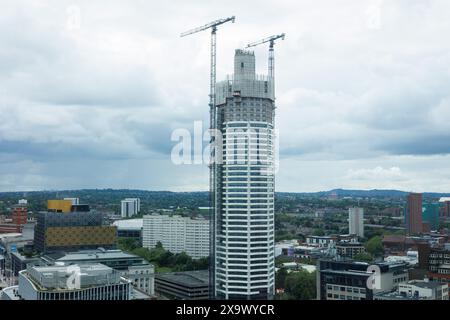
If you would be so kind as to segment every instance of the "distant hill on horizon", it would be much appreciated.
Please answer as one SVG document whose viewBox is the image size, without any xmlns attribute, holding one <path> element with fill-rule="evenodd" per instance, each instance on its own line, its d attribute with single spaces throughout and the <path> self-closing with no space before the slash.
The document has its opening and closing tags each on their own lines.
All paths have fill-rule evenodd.
<svg viewBox="0 0 450 320">
<path fill-rule="evenodd" d="M 208 193 L 208 191 L 171 191 L 163 190 L 159 191 L 135 189 L 75 189 L 73 190 L 49 190 L 0 192 L 0 197 L 3 195 L 21 195 L 25 198 L 27 194 L 51 194 L 55 197 L 66 197 L 75 196 L 88 193 L 105 193 L 117 195 L 122 195 L 124 197 L 152 195 L 200 195 Z M 328 191 L 308 192 L 287 192 L 279 191 L 275 194 L 284 195 L 295 195 L 308 196 L 323 197 L 335 195 L 339 198 L 346 197 L 360 197 L 364 198 L 369 197 L 393 197 L 395 198 L 407 196 L 410 192 L 392 189 L 374 189 L 370 190 L 346 189 L 333 189 Z M 427 192 L 423 192 L 424 197 L 431 198 L 450 197 L 450 193 Z"/>
<path fill-rule="evenodd" d="M 377 189 L 367 190 L 337 189 L 326 191 L 315 192 L 299 193 L 301 194 L 322 196 L 331 195 L 335 194 L 338 197 L 403 197 L 407 196 L 410 192 L 392 189 Z M 423 192 L 424 197 L 449 197 L 450 193 L 427 192 Z"/>
</svg>

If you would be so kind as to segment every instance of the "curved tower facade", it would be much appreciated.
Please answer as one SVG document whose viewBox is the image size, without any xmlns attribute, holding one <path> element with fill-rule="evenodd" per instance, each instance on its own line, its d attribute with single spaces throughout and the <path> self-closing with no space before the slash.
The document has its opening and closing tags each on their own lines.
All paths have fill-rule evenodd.
<svg viewBox="0 0 450 320">
<path fill-rule="evenodd" d="M 214 193 L 214 206 L 212 252 L 214 256 L 212 270 L 212 293 L 216 299 L 272 299 L 274 295 L 274 140 L 274 127 L 275 103 L 273 80 L 265 76 L 258 76 L 255 72 L 255 57 L 253 52 L 240 50 L 236 50 L 234 60 L 234 75 L 222 82 L 217 83 L 216 89 L 217 127 L 222 133 L 222 148 L 221 163 L 215 166 Z"/>
</svg>

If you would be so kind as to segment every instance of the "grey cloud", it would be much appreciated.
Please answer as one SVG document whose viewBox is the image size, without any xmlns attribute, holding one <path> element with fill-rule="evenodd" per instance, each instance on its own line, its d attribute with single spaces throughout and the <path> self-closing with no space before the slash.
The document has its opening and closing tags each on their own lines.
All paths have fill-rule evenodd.
<svg viewBox="0 0 450 320">
<path fill-rule="evenodd" d="M 390 154 L 399 155 L 443 155 L 450 154 L 450 132 L 446 134 L 439 134 L 431 135 L 427 134 L 422 136 L 413 133 L 408 137 L 403 137 L 403 139 L 387 139 L 382 142 L 378 142 L 375 147 L 381 150 L 386 151 Z"/>
<path fill-rule="evenodd" d="M 348 170 L 399 167 L 403 173 L 416 177 L 420 184 L 431 186 L 431 180 L 417 173 L 431 166 L 433 156 L 450 154 L 448 120 L 450 48 L 446 36 L 450 30 L 446 13 L 450 8 L 448 1 L 383 1 L 379 29 L 368 29 L 366 12 L 369 2 L 346 0 L 342 2 L 301 0 L 297 2 L 287 0 L 243 3 L 236 1 L 207 4 L 197 0 L 186 6 L 184 1 L 125 3 L 121 1 L 45 1 L 33 2 L 17 0 L 4 5 L 0 19 L 0 171 L 1 190 L 19 187 L 65 187 L 64 166 L 74 169 L 71 186 L 99 185 L 104 187 L 126 185 L 132 176 L 135 186 L 168 188 L 175 175 L 187 189 L 207 184 L 207 176 L 197 175 L 201 168 L 172 167 L 168 156 L 173 145 L 169 136 L 175 128 L 192 129 L 193 120 L 203 120 L 207 127 L 208 115 L 209 35 L 204 33 L 180 40 L 179 32 L 227 14 L 237 14 L 237 23 L 220 29 L 218 52 L 218 80 L 231 71 L 233 49 L 275 32 L 287 32 L 287 39 L 276 46 L 277 98 L 277 124 L 281 133 L 281 159 L 287 161 L 306 161 L 312 168 L 310 173 L 303 171 L 304 177 L 299 188 L 319 188 L 318 184 L 335 187 L 354 183 L 345 175 Z M 74 3 L 81 9 L 81 29 L 73 31 L 66 29 L 66 8 Z M 419 167 L 403 170 L 408 162 L 390 163 L 399 156 L 425 156 Z M 258 72 L 267 72 L 267 46 L 255 48 Z M 280 188 L 296 189 L 281 173 Z M 149 166 L 155 169 L 144 176 L 138 174 Z M 299 171 L 291 164 L 288 171 Z M 11 164 L 22 162 L 20 169 Z M 323 164 L 323 160 L 337 162 Z"/>
</svg>

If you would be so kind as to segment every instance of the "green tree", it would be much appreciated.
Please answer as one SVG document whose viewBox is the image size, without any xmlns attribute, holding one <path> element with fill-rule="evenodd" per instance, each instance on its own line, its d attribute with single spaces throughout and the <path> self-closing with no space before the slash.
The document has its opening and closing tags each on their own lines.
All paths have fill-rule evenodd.
<svg viewBox="0 0 450 320">
<path fill-rule="evenodd" d="M 286 276 L 285 283 L 285 293 L 293 299 L 298 300 L 311 300 L 316 298 L 316 273 L 310 273 L 304 270 L 297 272 L 292 272 Z"/>
<path fill-rule="evenodd" d="M 375 257 L 376 256 L 382 255 L 384 251 L 383 249 L 382 238 L 381 236 L 375 236 L 373 237 L 367 241 L 366 245 L 366 249 L 368 253 Z"/>
<path fill-rule="evenodd" d="M 358 253 L 360 254 L 356 254 L 353 258 L 355 261 L 366 262 L 372 262 L 373 260 L 373 258 L 371 254 L 369 253 Z"/>
<path fill-rule="evenodd" d="M 174 254 L 164 249 L 161 244 L 157 244 L 155 248 L 150 249 L 139 247 L 141 248 L 136 248 L 131 252 L 154 264 L 156 268 L 157 272 L 183 271 L 198 270 L 203 270 L 208 268 L 209 264 L 209 258 L 207 257 L 196 260 L 194 260 L 188 255 L 184 252 L 178 254 Z"/>
<path fill-rule="evenodd" d="M 280 268 L 276 274 L 275 283 L 276 288 L 284 288 L 286 280 L 286 278 L 288 274 L 286 268 Z"/>
<path fill-rule="evenodd" d="M 316 236 L 323 236 L 325 235 L 325 231 L 322 228 L 318 228 L 314 230 L 313 235 Z"/>
<path fill-rule="evenodd" d="M 121 238 L 119 239 L 118 240 L 118 247 L 119 249 L 127 252 L 131 252 L 137 248 L 141 247 L 140 246 L 139 241 L 133 238 Z"/>
</svg>

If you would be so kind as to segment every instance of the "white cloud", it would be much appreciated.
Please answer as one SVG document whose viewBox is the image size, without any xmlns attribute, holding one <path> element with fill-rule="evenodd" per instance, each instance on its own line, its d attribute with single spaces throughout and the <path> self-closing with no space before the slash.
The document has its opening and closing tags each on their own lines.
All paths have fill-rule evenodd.
<svg viewBox="0 0 450 320">
<path fill-rule="evenodd" d="M 401 169 L 397 167 L 385 168 L 379 166 L 372 169 L 360 169 L 354 170 L 350 169 L 348 173 L 346 178 L 352 180 L 364 180 L 372 182 L 377 181 L 377 182 L 381 181 L 389 183 L 393 181 L 397 182 L 398 181 L 404 181 L 408 178 L 402 173 Z"/>
</svg>

